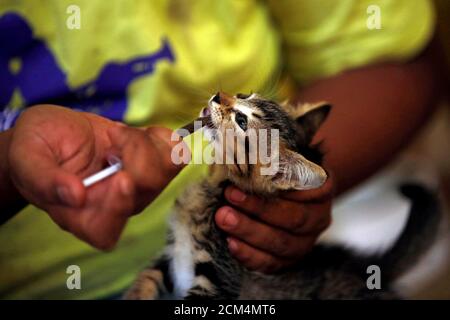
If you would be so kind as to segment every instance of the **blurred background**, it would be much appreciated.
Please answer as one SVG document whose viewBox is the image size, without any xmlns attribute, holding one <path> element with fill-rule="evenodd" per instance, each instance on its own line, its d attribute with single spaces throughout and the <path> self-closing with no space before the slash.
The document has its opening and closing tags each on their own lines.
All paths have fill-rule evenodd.
<svg viewBox="0 0 450 320">
<path fill-rule="evenodd" d="M 368 181 L 359 189 L 344 195 L 336 204 L 334 212 L 335 221 L 330 229 L 322 237 L 322 241 L 340 242 L 351 247 L 355 247 L 363 252 L 374 251 L 388 247 L 395 239 L 397 234 L 401 231 L 399 227 L 406 221 L 409 207 L 407 201 L 394 191 L 399 183 L 406 181 L 417 181 L 437 191 L 442 202 L 444 213 L 444 221 L 433 245 L 423 257 L 419 263 L 397 281 L 396 288 L 407 296 L 414 299 L 450 299 L 450 137 L 450 105 L 448 99 L 450 95 L 450 87 L 447 82 L 447 97 L 442 100 L 430 120 L 408 147 L 401 153 L 393 163 Z M 443 53 L 447 62 L 446 74 L 448 78 L 450 61 L 450 0 L 435 0 L 438 24 L 438 40 L 443 49 Z M 365 215 L 354 215 L 359 211 Z"/>
<path fill-rule="evenodd" d="M 450 96 L 450 85 L 447 81 L 447 100 L 443 100 L 429 123 L 406 151 L 404 157 L 426 159 L 435 169 L 434 175 L 436 183 L 439 187 L 440 193 L 447 219 L 444 223 L 437 242 L 431 252 L 431 257 L 433 253 L 438 256 L 441 252 L 442 258 L 436 257 L 437 263 L 441 265 L 436 268 L 436 274 L 430 278 L 428 283 L 423 283 L 414 289 L 411 289 L 412 297 L 419 299 L 450 299 L 450 209 L 450 104 L 449 100 Z M 450 1 L 446 0 L 435 0 L 435 4 L 437 8 L 438 26 L 438 36 L 443 47 L 447 63 L 447 75 L 449 75 L 450 57 Z M 419 277 L 421 267 L 426 268 L 427 263 L 422 261 L 422 264 L 416 271 Z"/>
</svg>

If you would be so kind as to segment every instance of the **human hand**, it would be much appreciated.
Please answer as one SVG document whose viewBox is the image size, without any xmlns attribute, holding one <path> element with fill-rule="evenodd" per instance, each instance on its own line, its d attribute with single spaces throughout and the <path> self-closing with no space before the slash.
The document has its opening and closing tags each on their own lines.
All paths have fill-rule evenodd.
<svg viewBox="0 0 450 320">
<path fill-rule="evenodd" d="M 27 201 L 46 211 L 59 226 L 99 249 L 110 249 L 115 245 L 128 219 L 131 215 L 139 212 L 154 199 L 180 170 L 182 166 L 176 166 L 171 160 L 171 151 L 174 144 L 171 140 L 172 131 L 162 128 L 135 129 L 93 114 L 73 111 L 69 109 L 55 106 L 44 105 L 30 108 L 20 116 L 14 128 L 8 152 L 8 171 L 15 187 Z M 113 176 L 87 188 L 83 186 L 82 179 L 104 168 L 107 157 L 112 154 L 119 156 L 123 163 L 123 169 Z"/>
<path fill-rule="evenodd" d="M 227 239 L 230 252 L 234 257 L 250 270 L 259 271 L 265 273 L 273 273 L 293 265 L 299 261 L 303 256 L 311 250 L 318 237 L 331 224 L 331 208 L 333 184 L 333 180 L 330 175 L 328 179 L 320 188 L 310 190 L 285 192 L 277 198 L 268 200 L 245 194 L 234 186 L 228 187 L 225 191 L 225 197 L 233 205 L 221 207 L 216 213 L 215 220 L 218 226 L 230 235 Z"/>
</svg>

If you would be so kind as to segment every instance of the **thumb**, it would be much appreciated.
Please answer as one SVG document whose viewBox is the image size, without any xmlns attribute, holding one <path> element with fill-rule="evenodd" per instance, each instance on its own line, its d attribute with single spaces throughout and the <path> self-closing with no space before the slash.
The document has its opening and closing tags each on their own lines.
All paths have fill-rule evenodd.
<svg viewBox="0 0 450 320">
<path fill-rule="evenodd" d="M 188 164 L 191 159 L 191 152 L 189 148 L 182 138 L 176 132 L 164 127 L 149 127 L 145 129 L 147 134 L 151 137 L 155 147 L 159 149 L 163 158 L 166 160 L 162 162 L 167 163 L 169 171 L 177 172 L 181 170 L 184 166 Z"/>
<path fill-rule="evenodd" d="M 112 144 L 112 148 L 123 157 L 125 168 L 128 162 L 132 162 L 128 156 L 131 154 L 134 162 L 137 154 L 145 153 L 145 151 L 152 153 L 150 157 L 143 157 L 142 160 L 149 160 L 154 163 L 157 162 L 163 165 L 162 170 L 166 171 L 170 175 L 174 175 L 180 171 L 191 159 L 191 154 L 189 149 L 185 142 L 173 131 L 167 128 L 161 127 L 150 127 L 140 130 L 135 128 L 123 127 L 114 127 L 107 130 Z M 177 159 L 180 153 L 183 159 Z"/>
</svg>

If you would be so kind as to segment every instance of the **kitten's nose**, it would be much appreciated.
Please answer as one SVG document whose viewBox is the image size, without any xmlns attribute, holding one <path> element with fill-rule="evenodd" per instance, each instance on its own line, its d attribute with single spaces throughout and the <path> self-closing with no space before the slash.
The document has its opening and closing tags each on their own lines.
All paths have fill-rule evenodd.
<svg viewBox="0 0 450 320">
<path fill-rule="evenodd" d="M 211 99 L 211 101 L 216 102 L 214 103 L 220 104 L 220 99 L 221 101 L 220 96 L 220 92 L 217 92 Z"/>
</svg>

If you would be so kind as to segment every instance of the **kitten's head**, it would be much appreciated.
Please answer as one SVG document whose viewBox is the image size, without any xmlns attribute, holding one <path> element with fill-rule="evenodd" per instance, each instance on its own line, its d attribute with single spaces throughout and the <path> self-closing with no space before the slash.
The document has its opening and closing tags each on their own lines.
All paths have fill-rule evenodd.
<svg viewBox="0 0 450 320">
<path fill-rule="evenodd" d="M 331 106 L 325 103 L 321 103 L 314 105 L 307 104 L 295 107 L 285 103 L 281 105 L 255 94 L 248 95 L 238 94 L 234 97 L 221 92 L 214 95 L 210 100 L 207 107 L 202 112 L 201 116 L 211 116 L 206 130 L 215 140 L 215 152 L 221 152 L 224 159 L 231 156 L 223 151 L 231 153 L 232 161 L 219 166 L 215 165 L 213 170 L 224 170 L 230 180 L 239 187 L 247 191 L 261 193 L 272 193 L 278 190 L 302 190 L 320 187 L 326 181 L 327 175 L 321 165 L 322 155 L 318 148 L 310 145 L 314 135 L 329 113 Z M 275 150 L 271 137 L 278 140 L 278 146 Z M 269 157 L 261 158 L 261 148 L 265 148 L 262 153 Z"/>
</svg>

